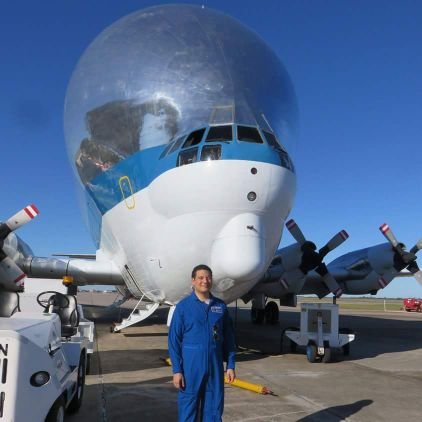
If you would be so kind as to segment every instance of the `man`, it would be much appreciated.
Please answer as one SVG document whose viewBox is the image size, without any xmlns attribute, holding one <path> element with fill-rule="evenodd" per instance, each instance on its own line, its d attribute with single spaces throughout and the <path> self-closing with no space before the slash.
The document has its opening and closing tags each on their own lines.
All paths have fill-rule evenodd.
<svg viewBox="0 0 422 422">
<path fill-rule="evenodd" d="M 219 299 L 214 297 L 210 292 L 212 285 L 212 271 L 207 265 L 197 265 L 192 272 L 193 293 L 178 303 L 172 318 L 169 332 L 168 343 L 173 372 L 173 384 L 179 391 L 178 399 L 179 417 L 179 422 L 194 422 L 199 417 L 202 422 L 221 422 L 224 406 L 224 370 L 223 361 L 227 362 L 227 377 L 229 384 L 235 380 L 235 342 L 233 329 L 226 305 Z"/>
</svg>

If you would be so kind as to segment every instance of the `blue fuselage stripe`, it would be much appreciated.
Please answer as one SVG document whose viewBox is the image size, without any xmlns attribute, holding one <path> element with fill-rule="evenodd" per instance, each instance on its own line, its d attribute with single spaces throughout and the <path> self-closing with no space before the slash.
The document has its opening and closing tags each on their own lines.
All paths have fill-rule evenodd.
<svg viewBox="0 0 422 422">
<path fill-rule="evenodd" d="M 151 182 L 161 175 L 177 166 L 178 151 L 159 159 L 166 145 L 163 145 L 140 151 L 121 161 L 108 170 L 96 177 L 85 186 L 86 190 L 89 223 L 91 232 L 98 246 L 99 240 L 102 215 L 124 200 L 124 193 L 127 200 L 131 193 L 135 193 L 149 186 Z M 243 143 L 233 141 L 225 143 L 206 143 L 206 145 L 222 145 L 221 160 L 242 160 L 268 163 L 281 166 L 282 162 L 279 152 L 265 144 Z M 198 148 L 198 157 L 200 157 L 201 149 L 204 145 L 200 144 Z M 130 180 L 130 186 L 127 185 Z"/>
</svg>

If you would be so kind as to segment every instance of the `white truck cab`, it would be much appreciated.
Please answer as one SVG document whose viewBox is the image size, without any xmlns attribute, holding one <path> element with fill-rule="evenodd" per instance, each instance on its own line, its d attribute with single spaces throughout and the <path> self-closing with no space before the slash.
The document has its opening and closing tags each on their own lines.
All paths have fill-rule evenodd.
<svg viewBox="0 0 422 422">
<path fill-rule="evenodd" d="M 12 292 L 0 291 L 0 422 L 49 421 L 63 421 L 65 411 L 74 412 L 78 410 L 82 403 L 86 369 L 89 354 L 93 352 L 93 323 L 81 318 L 81 311 L 74 296 L 52 291 L 46 292 L 38 296 L 38 302 L 45 307 L 38 312 L 20 312 L 18 293 Z M 48 298 L 43 302 L 40 298 Z"/>
</svg>

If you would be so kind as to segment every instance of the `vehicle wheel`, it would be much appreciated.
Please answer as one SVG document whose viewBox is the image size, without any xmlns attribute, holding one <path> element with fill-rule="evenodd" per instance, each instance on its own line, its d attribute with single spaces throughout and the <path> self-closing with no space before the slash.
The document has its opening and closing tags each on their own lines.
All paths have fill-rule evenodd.
<svg viewBox="0 0 422 422">
<path fill-rule="evenodd" d="M 91 362 L 92 354 L 87 354 L 86 365 L 86 374 L 89 375 L 91 374 Z"/>
<path fill-rule="evenodd" d="M 417 307 L 417 312 L 422 312 L 422 308 L 420 306 L 418 309 Z"/>
<path fill-rule="evenodd" d="M 262 324 L 264 320 L 265 316 L 265 310 L 263 309 L 259 309 L 252 307 L 251 310 L 251 319 L 252 323 L 257 324 Z"/>
<path fill-rule="evenodd" d="M 264 312 L 265 318 L 265 323 L 270 325 L 274 325 L 278 323 L 279 319 L 279 308 L 276 302 L 272 301 L 271 301 L 266 304 Z"/>
<path fill-rule="evenodd" d="M 405 308 L 406 312 L 410 312 L 412 310 L 407 308 L 406 309 Z"/>
<path fill-rule="evenodd" d="M 316 361 L 317 353 L 317 349 L 315 345 L 316 344 L 308 344 L 306 351 L 307 358 L 310 363 L 314 363 Z"/>
<path fill-rule="evenodd" d="M 329 346 L 324 348 L 324 354 L 322 358 L 322 362 L 325 363 L 329 363 L 331 360 L 331 349 Z"/>
<path fill-rule="evenodd" d="M 65 412 L 65 402 L 63 396 L 60 396 L 55 402 L 49 412 L 45 420 L 45 422 L 64 422 Z"/>
<path fill-rule="evenodd" d="M 68 407 L 68 413 L 74 413 L 78 411 L 82 404 L 84 390 L 85 384 L 86 364 L 85 353 L 83 352 L 80 357 L 80 360 L 78 368 L 78 376 L 77 381 L 76 392 L 70 403 Z"/>
</svg>

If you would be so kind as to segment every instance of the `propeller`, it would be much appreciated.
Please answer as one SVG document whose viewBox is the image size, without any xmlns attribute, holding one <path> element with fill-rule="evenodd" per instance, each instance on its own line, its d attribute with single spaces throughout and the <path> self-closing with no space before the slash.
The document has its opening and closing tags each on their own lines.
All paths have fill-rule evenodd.
<svg viewBox="0 0 422 422">
<path fill-rule="evenodd" d="M 302 262 L 300 266 L 301 271 L 305 274 L 314 269 L 322 278 L 327 287 L 337 298 L 340 297 L 343 292 L 335 279 L 329 272 L 327 267 L 323 261 L 324 257 L 330 252 L 339 246 L 349 237 L 348 233 L 344 230 L 341 231 L 334 236 L 318 251 L 316 246 L 313 242 L 306 240 L 306 239 L 299 227 L 293 219 L 291 219 L 286 224 L 287 228 L 297 242 L 300 244 L 302 252 Z"/>
<path fill-rule="evenodd" d="M 7 290 L 16 291 L 22 290 L 24 284 L 24 280 L 26 276 L 15 262 L 8 256 L 6 254 L 3 249 L 4 241 L 10 233 L 14 231 L 29 222 L 39 214 L 39 211 L 36 206 L 32 204 L 26 207 L 14 215 L 5 222 L 0 224 L 0 284 L 3 284 Z"/>
<path fill-rule="evenodd" d="M 419 268 L 416 261 L 417 259 L 416 253 L 422 249 L 422 238 L 407 252 L 404 244 L 398 241 L 391 229 L 388 225 L 384 223 L 379 228 L 388 241 L 392 246 L 395 252 L 394 259 L 394 265 L 393 269 L 382 276 L 378 281 L 378 282 L 382 288 L 386 287 L 398 273 L 404 269 L 406 269 L 415 276 L 416 280 L 422 285 L 422 272 Z"/>
</svg>

